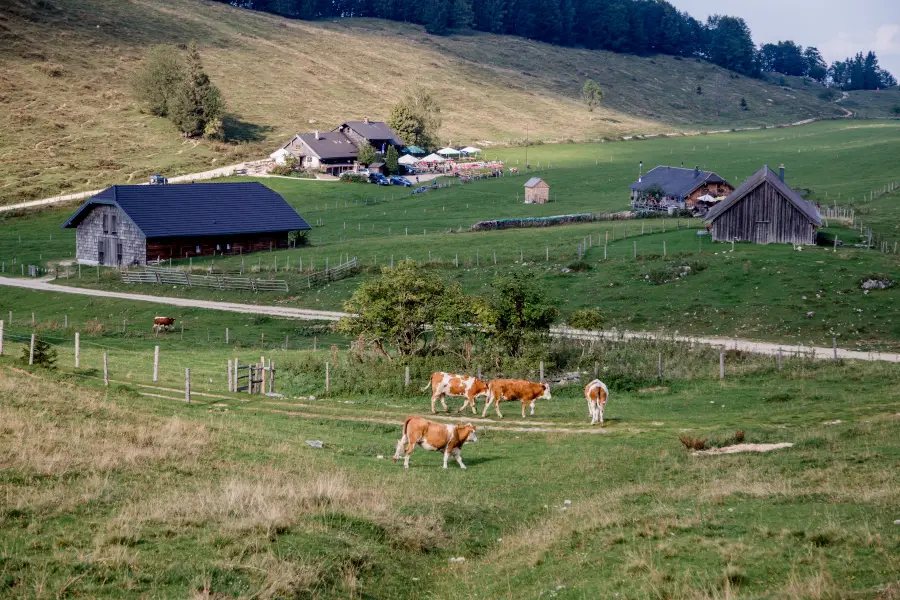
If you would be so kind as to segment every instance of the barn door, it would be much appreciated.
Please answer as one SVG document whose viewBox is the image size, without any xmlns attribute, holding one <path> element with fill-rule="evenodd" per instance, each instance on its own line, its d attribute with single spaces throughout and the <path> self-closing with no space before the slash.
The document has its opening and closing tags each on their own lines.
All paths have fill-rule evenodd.
<svg viewBox="0 0 900 600">
<path fill-rule="evenodd" d="M 755 232 L 754 239 L 755 243 L 760 244 L 767 244 L 769 241 L 769 222 L 765 221 L 760 221 L 755 223 Z"/>
</svg>

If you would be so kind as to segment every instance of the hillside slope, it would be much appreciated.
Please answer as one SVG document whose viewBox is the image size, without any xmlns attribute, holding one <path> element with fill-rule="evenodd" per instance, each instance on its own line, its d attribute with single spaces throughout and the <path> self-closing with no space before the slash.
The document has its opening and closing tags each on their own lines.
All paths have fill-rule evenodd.
<svg viewBox="0 0 900 600">
<path fill-rule="evenodd" d="M 681 60 L 668 56 L 640 57 L 556 47 L 512 37 L 478 34 L 437 37 L 426 35 L 420 27 L 385 21 L 357 20 L 332 23 L 293 21 L 202 0 L 13 0 L 0 10 L 0 149 L 0 202 L 5 203 L 143 178 L 155 170 L 173 174 L 263 156 L 277 143 L 298 130 L 330 127 L 344 118 L 382 117 L 409 84 L 420 83 L 434 90 L 444 104 L 443 138 L 454 142 L 507 143 L 525 138 L 548 140 L 581 139 L 697 127 L 724 127 L 779 123 L 843 114 L 839 108 L 818 98 L 815 87 L 793 90 L 739 77 L 703 61 Z M 127 83 L 151 44 L 197 41 L 209 73 L 223 91 L 231 114 L 225 125 L 232 142 L 220 145 L 182 139 L 168 122 L 142 113 Z M 602 108 L 590 114 L 578 101 L 579 86 L 590 76 L 606 90 Z M 740 98 L 747 100 L 748 110 L 741 110 Z"/>
</svg>

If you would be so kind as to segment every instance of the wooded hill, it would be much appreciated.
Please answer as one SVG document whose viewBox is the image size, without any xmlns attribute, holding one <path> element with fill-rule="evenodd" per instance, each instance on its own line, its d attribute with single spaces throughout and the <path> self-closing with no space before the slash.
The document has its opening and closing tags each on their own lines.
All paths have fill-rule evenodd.
<svg viewBox="0 0 900 600">
<path fill-rule="evenodd" d="M 443 103 L 442 139 L 454 143 L 521 143 L 527 134 L 531 140 L 612 139 L 628 134 L 772 124 L 846 114 L 837 104 L 820 97 L 824 90 L 816 83 L 788 77 L 782 86 L 739 75 L 701 60 L 663 55 L 645 57 L 559 47 L 514 37 L 482 33 L 438 37 L 426 34 L 421 26 L 369 19 L 343 20 L 337 23 L 291 20 L 204 0 L 13 0 L 0 9 L 0 146 L 0 202 L 7 203 L 143 179 L 150 173 L 178 174 L 265 156 L 296 131 L 328 128 L 347 118 L 386 118 L 389 108 L 413 82 L 429 88 Z M 183 139 L 168 121 L 143 113 L 128 84 L 151 44 L 184 44 L 195 38 L 206 70 L 227 101 L 226 143 Z M 578 98 L 587 77 L 601 84 L 605 94 L 600 107 L 591 114 Z"/>
</svg>

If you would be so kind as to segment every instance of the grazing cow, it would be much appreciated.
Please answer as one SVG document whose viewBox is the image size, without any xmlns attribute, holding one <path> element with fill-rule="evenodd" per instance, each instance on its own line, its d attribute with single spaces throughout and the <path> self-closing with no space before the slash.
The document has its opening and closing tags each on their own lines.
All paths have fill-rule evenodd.
<svg viewBox="0 0 900 600">
<path fill-rule="evenodd" d="M 499 408 L 500 401 L 519 400 L 522 404 L 522 416 L 524 419 L 526 403 L 530 405 L 530 414 L 534 415 L 534 403 L 538 398 L 550 400 L 551 396 L 549 383 L 538 383 L 522 380 L 495 379 L 488 382 L 488 399 L 483 410 L 482 417 L 485 417 L 490 406 L 493 402 L 498 417 L 502 418 Z"/>
<path fill-rule="evenodd" d="M 174 328 L 175 318 L 169 317 L 160 317 L 158 316 L 154 318 L 154 323 L 153 328 L 156 333 L 163 329 L 170 330 Z"/>
<path fill-rule="evenodd" d="M 447 469 L 448 459 L 450 455 L 454 456 L 461 469 L 467 469 L 461 458 L 460 450 L 465 443 L 470 440 L 475 441 L 475 433 L 476 427 L 471 424 L 459 425 L 437 423 L 420 417 L 410 416 L 404 422 L 401 438 L 398 442 L 393 460 L 395 464 L 403 451 L 404 444 L 406 444 L 404 468 L 409 468 L 409 458 L 417 444 L 426 450 L 444 451 L 443 468 Z"/>
<path fill-rule="evenodd" d="M 435 372 L 431 377 L 430 386 L 432 390 L 431 405 L 432 415 L 436 412 L 436 402 L 439 398 L 445 411 L 449 412 L 445 399 L 446 395 L 466 398 L 457 412 L 462 412 L 468 404 L 473 414 L 477 414 L 475 404 L 475 398 L 488 395 L 487 383 L 475 377 L 459 375 L 441 372 Z M 426 391 L 429 385 L 421 390 Z"/>
<path fill-rule="evenodd" d="M 588 403 L 589 413 L 591 420 L 591 425 L 595 424 L 599 420 L 602 426 L 604 422 L 604 412 L 609 393 L 607 386 L 596 378 L 585 387 L 584 393 Z"/>
</svg>

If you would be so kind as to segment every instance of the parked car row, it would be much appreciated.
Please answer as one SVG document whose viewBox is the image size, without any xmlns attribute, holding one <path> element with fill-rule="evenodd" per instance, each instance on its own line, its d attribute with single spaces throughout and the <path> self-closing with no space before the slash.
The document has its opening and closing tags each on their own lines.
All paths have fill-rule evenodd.
<svg viewBox="0 0 900 600">
<path fill-rule="evenodd" d="M 407 187 L 411 187 L 413 184 L 406 178 L 396 175 L 388 177 L 380 173 L 369 173 L 368 178 L 370 183 L 373 183 L 379 185 L 397 185 Z"/>
</svg>

